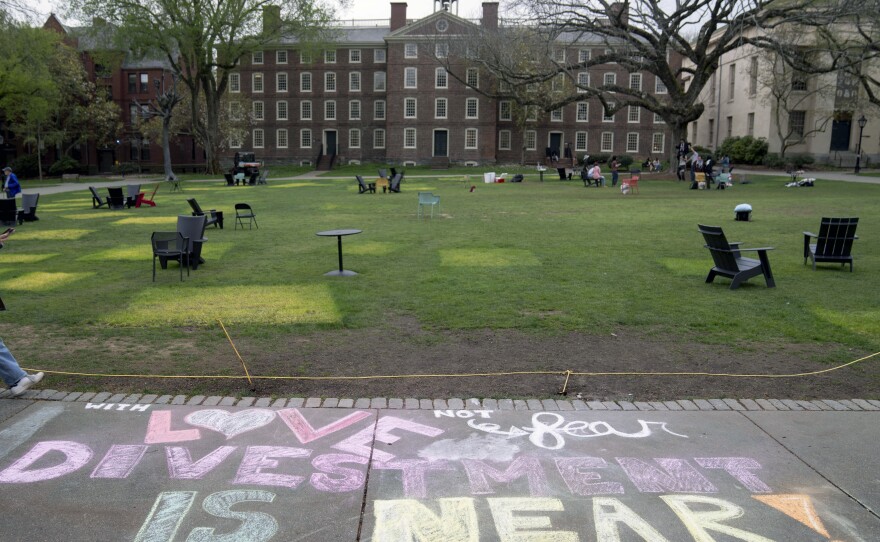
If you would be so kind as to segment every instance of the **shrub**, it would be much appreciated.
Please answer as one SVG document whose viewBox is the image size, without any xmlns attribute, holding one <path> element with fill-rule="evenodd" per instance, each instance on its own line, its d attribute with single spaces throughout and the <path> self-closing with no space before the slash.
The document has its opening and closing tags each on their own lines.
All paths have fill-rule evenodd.
<svg viewBox="0 0 880 542">
<path fill-rule="evenodd" d="M 633 162 L 634 161 L 633 157 L 627 154 L 623 154 L 618 159 L 622 168 L 625 169 L 629 168 L 629 167 Z"/>
<path fill-rule="evenodd" d="M 743 137 L 733 137 L 725 139 L 718 151 L 719 156 L 726 154 L 730 157 L 732 163 L 747 164 L 761 164 L 767 154 L 768 148 L 768 143 L 763 139 L 757 139 L 751 136 L 745 136 Z"/>
<path fill-rule="evenodd" d="M 119 162 L 114 168 L 115 173 L 124 175 L 138 172 L 138 166 L 136 163 L 128 162 Z"/>
<path fill-rule="evenodd" d="M 697 152 L 698 153 L 702 156 L 706 156 L 712 153 L 711 149 L 695 145 L 693 147 L 692 145 L 692 150 Z"/>
<path fill-rule="evenodd" d="M 802 168 L 806 165 L 812 165 L 815 161 L 814 157 L 809 154 L 802 154 L 798 153 L 787 156 L 786 162 L 792 164 L 793 167 L 798 169 Z"/>
<path fill-rule="evenodd" d="M 599 162 L 600 164 L 608 162 L 611 156 L 607 154 L 593 154 L 589 156 L 588 163 L 592 164 L 595 161 Z"/>
<path fill-rule="evenodd" d="M 78 172 L 80 165 L 78 161 L 68 156 L 64 156 L 51 165 L 48 171 L 50 175 L 59 175 L 72 172 Z"/>
<path fill-rule="evenodd" d="M 767 153 L 764 157 L 762 161 L 763 165 L 772 168 L 781 168 L 785 164 L 784 160 L 779 157 L 778 153 Z"/>
<path fill-rule="evenodd" d="M 36 177 L 39 175 L 38 160 L 37 155 L 23 155 L 13 159 L 9 165 L 18 178 Z"/>
</svg>

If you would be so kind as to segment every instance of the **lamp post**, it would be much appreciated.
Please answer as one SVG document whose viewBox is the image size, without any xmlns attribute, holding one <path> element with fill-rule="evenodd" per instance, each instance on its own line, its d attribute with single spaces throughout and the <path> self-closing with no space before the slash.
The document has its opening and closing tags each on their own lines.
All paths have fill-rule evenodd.
<svg viewBox="0 0 880 542">
<path fill-rule="evenodd" d="M 860 173 L 860 169 L 861 150 L 863 130 L 867 122 L 866 117 L 862 114 L 857 122 L 860 130 L 857 151 L 856 162 L 854 172 L 856 174 Z"/>
</svg>

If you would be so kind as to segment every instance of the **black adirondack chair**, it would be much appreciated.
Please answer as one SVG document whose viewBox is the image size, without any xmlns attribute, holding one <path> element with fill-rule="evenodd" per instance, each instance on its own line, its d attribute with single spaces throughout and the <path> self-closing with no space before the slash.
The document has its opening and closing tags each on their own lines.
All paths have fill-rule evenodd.
<svg viewBox="0 0 880 542">
<path fill-rule="evenodd" d="M 388 188 L 389 192 L 393 192 L 400 193 L 400 184 L 402 180 L 403 175 L 399 173 L 391 178 L 390 184 Z"/>
<path fill-rule="evenodd" d="M 89 189 L 91 191 L 92 197 L 93 208 L 99 208 L 105 205 L 109 207 L 107 198 L 100 196 L 94 186 L 90 186 Z"/>
<path fill-rule="evenodd" d="M 234 185 L 234 181 L 233 174 L 231 173 L 224 173 L 224 177 L 227 184 L 227 186 L 232 186 Z"/>
<path fill-rule="evenodd" d="M 804 231 L 804 265 L 809 257 L 812 261 L 812 266 L 815 271 L 817 262 L 825 262 L 840 263 L 842 267 L 849 263 L 851 273 L 853 269 L 853 259 L 851 252 L 853 241 L 859 237 L 855 233 L 859 218 L 826 218 L 822 217 L 819 235 Z M 813 238 L 817 239 L 815 244 L 809 243 Z"/>
<path fill-rule="evenodd" d="M 188 198 L 187 200 L 193 211 L 192 216 L 206 216 L 206 225 L 213 225 L 223 230 L 223 213 L 214 209 L 204 211 L 194 198 Z"/>
<path fill-rule="evenodd" d="M 22 194 L 22 208 L 18 212 L 17 218 L 19 224 L 23 224 L 25 221 L 30 222 L 39 220 L 36 214 L 40 194 L 36 193 L 29 193 L 27 194 Z"/>
<path fill-rule="evenodd" d="M 749 248 L 741 248 L 739 242 L 729 243 L 726 238 L 721 227 L 698 225 L 698 229 L 702 234 L 706 243 L 705 247 L 710 250 L 715 264 L 706 278 L 706 283 L 712 283 L 717 275 L 732 279 L 730 290 L 738 288 L 742 283 L 752 277 L 763 274 L 768 288 L 776 287 L 774 281 L 767 253 L 773 247 Z M 741 257 L 741 251 L 757 251 L 759 260 Z"/>
<path fill-rule="evenodd" d="M 18 213 L 17 202 L 15 198 L 4 198 L 0 200 L 0 223 L 4 226 L 15 226 L 18 218 Z"/>
<path fill-rule="evenodd" d="M 125 209 L 125 199 L 122 187 L 108 187 L 108 195 L 107 202 L 110 209 Z"/>
<path fill-rule="evenodd" d="M 376 193 L 376 183 L 366 183 L 362 177 L 356 174 L 357 183 L 358 181 L 359 194 L 368 193 L 366 192 L 372 193 Z"/>
</svg>

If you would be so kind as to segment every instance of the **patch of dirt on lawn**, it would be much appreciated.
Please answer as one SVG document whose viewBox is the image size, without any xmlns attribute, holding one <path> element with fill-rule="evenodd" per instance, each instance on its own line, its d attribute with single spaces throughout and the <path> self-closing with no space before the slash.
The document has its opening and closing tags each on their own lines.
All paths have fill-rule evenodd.
<svg viewBox="0 0 880 542">
<path fill-rule="evenodd" d="M 420 377 L 316 380 L 256 380 L 254 389 L 239 380 L 102 380 L 87 378 L 69 379 L 53 376 L 47 381 L 53 389 L 85 389 L 139 393 L 198 394 L 356 398 L 363 397 L 466 398 L 556 398 L 566 381 L 566 371 L 577 373 L 635 373 L 662 372 L 782 375 L 823 370 L 871 354 L 848 350 L 840 345 L 749 344 L 740 348 L 703 344 L 676 338 L 656 337 L 637 329 L 620 329 L 613 335 L 594 335 L 575 332 L 549 337 L 508 330 L 434 331 L 421 329 L 414 319 L 398 318 L 385 329 L 336 330 L 279 338 L 273 353 L 265 353 L 256 341 L 236 340 L 236 345 L 252 376 L 356 377 L 361 376 L 437 375 Z M 571 375 L 566 386 L 569 399 L 652 401 L 691 398 L 748 398 L 835 399 L 880 397 L 880 356 L 852 366 L 820 375 L 791 378 L 727 378 L 715 376 L 597 375 Z M 222 364 L 225 375 L 241 366 L 229 344 L 225 342 L 188 364 L 190 369 L 207 370 Z M 829 351 L 844 356 L 832 363 L 816 361 L 829 358 Z M 508 373 L 500 376 L 454 376 L 450 375 Z"/>
</svg>

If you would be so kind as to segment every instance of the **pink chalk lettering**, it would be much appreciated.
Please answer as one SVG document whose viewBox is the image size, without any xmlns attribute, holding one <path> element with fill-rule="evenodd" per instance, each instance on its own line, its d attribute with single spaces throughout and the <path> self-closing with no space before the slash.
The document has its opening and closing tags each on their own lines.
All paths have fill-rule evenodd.
<svg viewBox="0 0 880 542">
<path fill-rule="evenodd" d="M 574 458 L 556 458 L 555 462 L 559 472 L 572 494 L 584 496 L 610 494 L 624 494 L 624 486 L 617 482 L 596 482 L 602 478 L 599 474 L 590 469 L 603 469 L 609 466 L 604 459 L 596 457 L 578 457 Z"/>
<path fill-rule="evenodd" d="M 206 455 L 193 463 L 189 449 L 185 447 L 175 447 L 169 446 L 165 448 L 169 474 L 172 479 L 200 479 L 205 475 L 210 472 L 226 459 L 238 447 L 232 446 L 221 446 Z"/>
<path fill-rule="evenodd" d="M 279 410 L 277 414 L 292 431 L 302 444 L 310 442 L 345 428 L 355 423 L 371 416 L 370 412 L 360 411 L 354 412 L 336 421 L 322 427 L 315 429 L 305 418 L 299 410 L 295 408 Z"/>
<path fill-rule="evenodd" d="M 382 470 L 400 470 L 402 474 L 402 482 L 405 498 L 427 498 L 427 494 L 425 473 L 432 470 L 455 470 L 448 462 L 443 460 L 437 461 L 433 461 L 417 459 L 402 459 L 385 462 L 375 462 L 373 466 L 377 469 Z"/>
<path fill-rule="evenodd" d="M 36 444 L 24 455 L 0 473 L 0 483 L 30 483 L 58 478 L 71 473 L 79 469 L 89 462 L 93 454 L 92 450 L 86 445 L 71 441 L 43 441 Z M 64 460 L 60 463 L 31 470 L 27 469 L 50 452 L 59 452 L 64 456 Z"/>
<path fill-rule="evenodd" d="M 144 444 L 151 444 L 177 442 L 199 440 L 201 437 L 199 429 L 171 430 L 171 411 L 165 410 L 152 411 L 148 426 L 147 433 L 144 440 Z"/>
<path fill-rule="evenodd" d="M 670 458 L 654 458 L 654 460 L 665 472 L 637 458 L 620 457 L 616 459 L 624 471 L 640 492 L 647 493 L 673 492 L 692 493 L 717 493 L 716 487 L 685 460 Z"/>
<path fill-rule="evenodd" d="M 307 449 L 275 446 L 249 446 L 246 451 L 245 456 L 232 483 L 239 484 L 249 484 L 279 486 L 293 488 L 297 487 L 305 478 L 301 476 L 264 472 L 264 469 L 277 469 L 280 463 L 272 458 L 295 458 L 308 457 L 312 451 Z"/>
<path fill-rule="evenodd" d="M 435 437 L 443 433 L 442 429 L 391 416 L 386 416 L 379 419 L 375 431 L 375 439 L 376 443 L 391 444 L 396 442 L 401 438 L 389 432 L 395 429 L 400 429 L 427 436 Z M 372 450 L 372 456 L 376 461 L 385 462 L 395 459 L 394 455 L 372 446 L 374 438 L 374 431 L 372 427 L 367 427 L 359 432 L 333 446 L 333 448 L 369 458 Z"/>
<path fill-rule="evenodd" d="M 321 472 L 313 473 L 310 478 L 311 485 L 320 491 L 338 493 L 354 491 L 362 488 L 366 477 L 365 471 L 340 466 L 340 464 L 351 463 L 362 465 L 366 465 L 369 459 L 364 457 L 348 454 L 324 454 L 316 457 L 312 460 L 313 467 Z"/>
<path fill-rule="evenodd" d="M 531 497 L 547 496 L 551 493 L 542 467 L 537 458 L 522 456 L 512 460 L 506 470 L 502 472 L 480 460 L 464 459 L 462 461 L 471 485 L 472 494 L 491 494 L 495 492 L 490 485 L 489 478 L 497 482 L 508 483 L 523 477 L 527 479 Z"/>
<path fill-rule="evenodd" d="M 772 489 L 750 471 L 762 468 L 760 464 L 752 458 L 740 457 L 715 457 L 713 458 L 695 458 L 694 460 L 702 467 L 708 469 L 721 469 L 725 471 L 753 493 L 771 493 Z"/>
<path fill-rule="evenodd" d="M 123 479 L 128 477 L 144 455 L 148 448 L 146 445 L 113 445 L 108 451 L 90 475 L 91 478 L 100 478 Z"/>
</svg>

